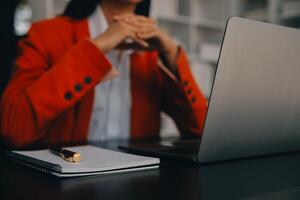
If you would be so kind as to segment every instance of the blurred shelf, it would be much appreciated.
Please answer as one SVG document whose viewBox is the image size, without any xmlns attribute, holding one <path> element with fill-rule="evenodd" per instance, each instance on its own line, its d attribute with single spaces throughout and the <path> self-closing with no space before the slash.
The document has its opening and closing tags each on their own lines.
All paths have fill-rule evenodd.
<svg viewBox="0 0 300 200">
<path fill-rule="evenodd" d="M 158 20 L 167 21 L 169 22 L 186 24 L 191 25 L 198 26 L 204 28 L 220 30 L 223 30 L 225 26 L 225 23 L 221 21 L 212 20 L 196 18 L 196 17 L 183 16 L 177 15 L 172 16 L 170 15 L 160 15 L 155 18 Z"/>
<path fill-rule="evenodd" d="M 300 8 L 293 10 L 286 10 L 282 11 L 281 15 L 281 19 L 284 20 L 295 18 L 299 18 L 300 16 Z"/>
<path fill-rule="evenodd" d="M 280 8 L 280 16 L 282 20 L 285 20 L 300 17 L 300 1 L 298 0 L 284 0 L 286 1 L 281 1 Z"/>
</svg>

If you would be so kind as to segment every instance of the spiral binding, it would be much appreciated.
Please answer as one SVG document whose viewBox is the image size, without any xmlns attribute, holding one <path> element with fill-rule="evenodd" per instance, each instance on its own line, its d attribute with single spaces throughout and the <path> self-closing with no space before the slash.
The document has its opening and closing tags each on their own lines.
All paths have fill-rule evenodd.
<svg viewBox="0 0 300 200">
<path fill-rule="evenodd" d="M 62 171 L 61 166 L 57 164 L 54 164 L 49 162 L 36 159 L 25 155 L 21 155 L 17 153 L 12 152 L 7 150 L 5 153 L 6 157 L 11 160 L 18 163 L 28 167 L 32 169 L 37 170 L 44 173 L 51 174 L 55 173 L 56 172 L 61 173 Z"/>
</svg>

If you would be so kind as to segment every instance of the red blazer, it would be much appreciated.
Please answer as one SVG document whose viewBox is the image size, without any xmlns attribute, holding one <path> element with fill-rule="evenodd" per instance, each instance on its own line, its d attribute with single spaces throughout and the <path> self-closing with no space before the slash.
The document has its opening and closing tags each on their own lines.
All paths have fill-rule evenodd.
<svg viewBox="0 0 300 200">
<path fill-rule="evenodd" d="M 22 147 L 28 145 L 38 143 L 77 142 L 86 141 L 94 96 L 94 87 L 105 77 L 112 67 L 110 63 L 102 52 L 88 40 L 89 34 L 87 20 L 74 20 L 64 17 L 59 17 L 54 19 L 40 22 L 33 24 L 27 36 L 19 44 L 19 55 L 17 59 L 13 76 L 1 100 L 0 113 L 1 137 L 14 146 Z M 168 76 L 166 72 L 159 67 L 157 62 L 158 58 L 157 52 L 144 52 L 134 53 L 131 57 L 131 85 L 132 99 L 131 122 L 131 138 L 145 137 L 155 137 L 159 135 L 160 125 L 160 112 L 164 111 L 174 119 L 181 133 L 199 135 L 201 134 L 207 107 L 207 103 L 192 77 L 187 58 L 183 50 L 180 50 L 177 60 L 179 81 L 175 81 Z"/>
</svg>

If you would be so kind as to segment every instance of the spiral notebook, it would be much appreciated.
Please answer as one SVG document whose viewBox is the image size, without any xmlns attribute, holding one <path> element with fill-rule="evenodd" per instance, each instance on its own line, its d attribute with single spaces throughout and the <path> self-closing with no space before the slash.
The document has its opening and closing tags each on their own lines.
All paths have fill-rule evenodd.
<svg viewBox="0 0 300 200">
<path fill-rule="evenodd" d="M 82 145 L 84 146 L 69 147 L 65 149 L 67 149 L 81 154 L 82 159 L 79 163 L 75 163 L 66 161 L 60 157 L 52 153 L 47 149 L 43 150 L 25 151 L 7 151 L 6 154 L 7 158 L 26 166 L 39 171 L 50 174 L 60 177 L 69 177 L 82 176 L 104 174 L 109 174 L 142 170 L 158 168 L 159 166 L 160 160 L 156 158 L 141 156 L 118 152 L 88 145 Z"/>
</svg>

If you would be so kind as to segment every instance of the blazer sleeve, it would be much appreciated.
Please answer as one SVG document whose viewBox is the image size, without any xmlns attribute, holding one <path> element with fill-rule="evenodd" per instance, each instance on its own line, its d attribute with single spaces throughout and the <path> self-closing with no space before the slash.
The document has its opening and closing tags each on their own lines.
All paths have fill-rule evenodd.
<svg viewBox="0 0 300 200">
<path fill-rule="evenodd" d="M 0 109 L 0 134 L 6 141 L 16 146 L 22 146 L 33 143 L 43 137 L 46 132 L 48 125 L 61 113 L 65 110 L 78 102 L 85 94 L 105 77 L 111 69 L 111 65 L 102 53 L 88 39 L 83 39 L 73 46 L 53 65 L 49 49 L 43 42 L 52 38 L 45 38 L 45 33 L 40 32 L 43 27 L 33 25 L 28 34 L 28 36 L 19 43 L 20 54 L 16 60 L 15 71 L 11 80 L 1 100 Z"/>
<path fill-rule="evenodd" d="M 176 61 L 178 72 L 177 77 L 173 76 L 164 69 L 162 68 L 161 72 L 163 79 L 162 107 L 162 108 L 168 115 L 172 117 L 176 124 L 182 136 L 201 136 L 206 115 L 207 107 L 207 101 L 197 85 L 193 76 L 190 70 L 189 62 L 185 53 L 183 49 L 179 47 L 179 53 Z"/>
</svg>

